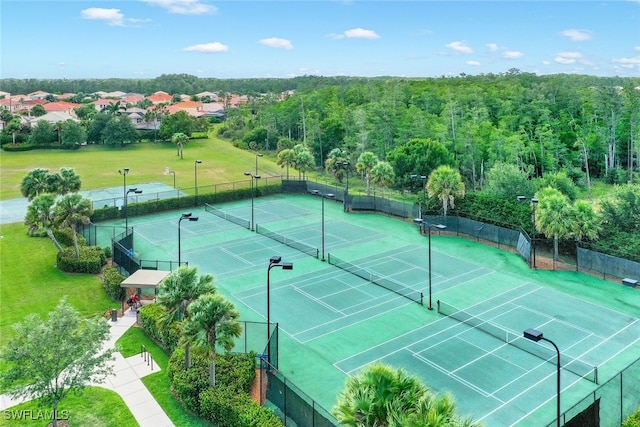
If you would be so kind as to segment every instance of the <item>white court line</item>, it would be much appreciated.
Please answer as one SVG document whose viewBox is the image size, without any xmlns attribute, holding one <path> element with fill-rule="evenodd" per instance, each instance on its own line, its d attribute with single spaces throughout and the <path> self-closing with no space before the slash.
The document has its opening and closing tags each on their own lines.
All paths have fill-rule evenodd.
<svg viewBox="0 0 640 427">
<path fill-rule="evenodd" d="M 620 354 L 627 349 L 632 346 L 639 341 L 640 341 L 640 337 L 639 337 L 633 342 L 628 344 L 622 349 L 615 354 L 608 358 L 600 364 L 602 365 L 608 362 L 619 355 Z M 628 326 L 629 327 L 639 321 L 635 320 L 634 323 Z M 605 342 L 598 344 L 598 346 L 604 343 Z"/>
<path fill-rule="evenodd" d="M 345 316 L 342 312 L 331 305 L 314 296 L 304 291 L 300 288 L 293 285 L 290 286 L 290 287 L 305 297 L 318 304 L 325 307 L 326 308 L 335 313 L 340 315 Z"/>
<path fill-rule="evenodd" d="M 254 265 L 254 264 L 249 262 L 244 258 L 240 256 L 233 253 L 225 248 L 221 246 L 220 247 L 220 251 L 227 254 L 236 259 L 239 260 L 245 264 Z"/>
</svg>

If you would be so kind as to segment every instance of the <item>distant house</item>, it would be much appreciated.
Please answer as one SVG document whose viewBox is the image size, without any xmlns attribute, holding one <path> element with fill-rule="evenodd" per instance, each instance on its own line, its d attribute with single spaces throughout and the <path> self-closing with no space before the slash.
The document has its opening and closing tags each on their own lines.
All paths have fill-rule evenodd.
<svg viewBox="0 0 640 427">
<path fill-rule="evenodd" d="M 173 99 L 173 97 L 167 93 L 166 92 L 158 91 L 153 94 L 146 97 L 146 99 L 150 100 L 155 106 L 155 104 L 164 103 L 171 103 Z"/>
<path fill-rule="evenodd" d="M 184 111 L 188 114 L 194 117 L 199 117 L 205 114 L 205 110 L 202 110 L 203 103 L 198 101 L 184 101 L 182 102 L 176 103 L 167 107 L 170 114 L 174 114 L 179 111 Z"/>
<path fill-rule="evenodd" d="M 93 103 L 95 107 L 98 112 L 102 112 L 106 107 L 112 104 L 114 104 L 119 101 L 118 100 L 110 99 L 99 99 L 93 102 Z"/>
<path fill-rule="evenodd" d="M 52 102 L 43 104 L 45 111 L 50 112 L 65 112 L 71 116 L 75 118 L 76 116 L 74 109 L 78 108 L 82 106 L 82 104 L 71 103 L 64 101 L 58 101 L 56 102 Z"/>
<path fill-rule="evenodd" d="M 216 101 L 218 100 L 218 96 L 217 94 L 213 92 L 212 92 L 207 91 L 196 94 L 196 96 L 200 99 L 201 99 L 205 97 L 209 97 L 211 100 Z"/>
<path fill-rule="evenodd" d="M 59 122 L 63 122 L 68 120 L 72 120 L 78 122 L 80 121 L 75 117 L 65 112 L 59 111 L 53 111 L 39 117 L 29 117 L 29 125 L 34 126 L 38 123 L 36 122 L 43 120 L 48 122 L 53 125 Z"/>
<path fill-rule="evenodd" d="M 37 92 L 33 92 L 27 95 L 29 100 L 43 100 L 49 96 L 50 95 L 52 95 L 50 93 L 42 91 L 35 91 Z"/>
</svg>

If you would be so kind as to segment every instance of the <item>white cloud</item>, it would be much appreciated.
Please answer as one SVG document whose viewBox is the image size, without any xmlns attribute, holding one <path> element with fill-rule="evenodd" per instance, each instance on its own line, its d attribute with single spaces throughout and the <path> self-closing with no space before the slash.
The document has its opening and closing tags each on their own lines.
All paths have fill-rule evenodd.
<svg viewBox="0 0 640 427">
<path fill-rule="evenodd" d="M 444 46 L 461 53 L 471 54 L 473 52 L 472 48 L 468 46 L 465 42 L 458 41 L 454 41 Z"/>
<path fill-rule="evenodd" d="M 568 52 L 558 52 L 554 58 L 555 62 L 557 62 L 561 64 L 573 64 L 575 63 L 583 57 L 581 53 L 577 52 L 566 51 Z"/>
<path fill-rule="evenodd" d="M 189 52 L 208 53 L 220 53 L 228 51 L 229 47 L 225 45 L 218 42 L 214 42 L 212 43 L 200 44 L 189 46 L 182 50 Z"/>
<path fill-rule="evenodd" d="M 81 17 L 84 19 L 95 20 L 99 20 L 106 21 L 109 25 L 116 26 L 123 26 L 123 20 L 124 16 L 119 9 L 93 8 L 89 8 L 81 11 Z"/>
<path fill-rule="evenodd" d="M 480 66 L 481 64 L 480 62 L 472 60 L 470 60 L 466 62 L 468 65 L 475 66 Z"/>
<path fill-rule="evenodd" d="M 590 31 L 587 30 L 569 29 L 560 32 L 560 34 L 567 37 L 572 41 L 587 41 L 592 39 L 592 35 Z"/>
<path fill-rule="evenodd" d="M 498 45 L 495 43 L 489 43 L 485 46 L 490 50 L 488 51 L 494 52 L 498 50 Z"/>
<path fill-rule="evenodd" d="M 347 30 L 338 38 L 356 38 L 377 39 L 380 37 L 375 31 L 359 28 Z"/>
<path fill-rule="evenodd" d="M 272 38 L 263 39 L 259 41 L 263 45 L 275 48 L 282 48 L 288 50 L 292 49 L 294 47 L 293 46 L 290 40 L 272 37 Z"/>
<path fill-rule="evenodd" d="M 543 60 L 542 63 L 544 65 L 550 65 L 551 63 L 551 62 L 547 60 Z"/>
<path fill-rule="evenodd" d="M 507 59 L 516 59 L 520 58 L 525 55 L 521 52 L 517 51 L 505 51 L 502 56 L 502 58 Z"/>
<path fill-rule="evenodd" d="M 624 58 L 614 58 L 610 61 L 613 63 L 620 64 L 621 67 L 626 68 L 640 68 L 640 57 L 632 57 L 626 58 L 622 57 Z"/>
<path fill-rule="evenodd" d="M 635 45 L 634 50 L 639 51 L 640 51 L 640 46 L 636 46 Z"/>
<path fill-rule="evenodd" d="M 211 13 L 215 13 L 218 9 L 214 6 L 202 3 L 198 0 L 140 0 L 152 5 L 161 7 L 168 10 L 171 13 L 187 15 L 197 15 Z"/>
</svg>

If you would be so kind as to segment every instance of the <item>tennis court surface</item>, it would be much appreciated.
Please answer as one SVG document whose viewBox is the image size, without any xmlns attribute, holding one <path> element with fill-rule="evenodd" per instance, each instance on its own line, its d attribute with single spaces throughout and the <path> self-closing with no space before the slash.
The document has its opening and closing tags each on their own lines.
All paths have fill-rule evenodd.
<svg viewBox="0 0 640 427">
<path fill-rule="evenodd" d="M 428 268 L 428 239 L 411 223 L 371 213 L 344 213 L 340 203 L 326 201 L 323 217 L 319 198 L 308 195 L 279 195 L 255 199 L 252 226 L 251 200 L 193 209 L 200 221 L 178 223 L 181 211 L 128 219 L 134 227 L 136 252 L 144 259 L 176 260 L 179 242 L 182 260 L 198 267 L 200 272 L 213 274 L 221 292 L 235 303 L 245 321 L 265 321 L 268 277 L 271 320 L 280 326 L 280 371 L 326 409 L 331 410 L 346 378 L 374 361 L 382 361 L 420 376 L 433 391 L 453 393 L 460 411 L 489 426 L 508 425 L 531 426 L 547 425 L 555 420 L 556 372 L 555 350 L 543 341 L 536 343 L 523 339 L 522 332 L 530 327 L 541 331 L 558 345 L 562 354 L 561 379 L 564 411 L 622 369 L 640 354 L 640 292 L 579 273 L 530 271 L 520 256 L 454 236 L 432 233 L 432 272 Z M 268 261 L 274 254 L 295 265 L 292 271 L 276 269 L 268 273 Z M 434 310 L 428 310 L 430 297 Z"/>
</svg>

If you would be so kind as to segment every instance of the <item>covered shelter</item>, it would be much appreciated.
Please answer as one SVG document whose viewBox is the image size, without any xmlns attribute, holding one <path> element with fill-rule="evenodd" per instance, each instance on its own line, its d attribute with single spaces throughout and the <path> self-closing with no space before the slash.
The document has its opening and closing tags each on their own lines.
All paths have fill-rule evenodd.
<svg viewBox="0 0 640 427">
<path fill-rule="evenodd" d="M 140 295 L 143 289 L 154 289 L 154 295 L 157 295 L 158 291 L 158 287 L 163 280 L 172 272 L 170 271 L 146 269 L 138 269 L 121 283 L 120 286 L 124 288 L 135 288 L 138 295 Z"/>
</svg>

